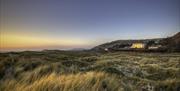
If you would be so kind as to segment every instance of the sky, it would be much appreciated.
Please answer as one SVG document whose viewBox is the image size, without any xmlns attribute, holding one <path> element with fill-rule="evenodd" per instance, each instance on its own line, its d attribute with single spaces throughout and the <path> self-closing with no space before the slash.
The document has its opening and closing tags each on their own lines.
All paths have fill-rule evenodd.
<svg viewBox="0 0 180 91">
<path fill-rule="evenodd" d="M 91 48 L 98 45 L 103 43 L 108 42 L 115 40 L 132 39 L 140 39 L 159 38 L 171 36 L 180 31 L 180 0 L 0 0 L 0 51 L 38 50 L 49 49 L 61 49 L 84 48 Z"/>
</svg>

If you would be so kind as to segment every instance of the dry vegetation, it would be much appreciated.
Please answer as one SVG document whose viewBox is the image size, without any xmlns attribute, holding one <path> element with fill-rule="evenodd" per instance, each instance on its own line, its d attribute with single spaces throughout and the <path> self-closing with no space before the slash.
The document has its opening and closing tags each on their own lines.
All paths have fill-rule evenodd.
<svg viewBox="0 0 180 91">
<path fill-rule="evenodd" d="M 180 53 L 146 53 L 124 52 L 106 53 L 104 54 L 92 52 L 75 52 L 53 51 L 44 51 L 40 52 L 30 52 L 8 53 L 0 53 L 0 91 L 180 91 Z"/>
<path fill-rule="evenodd" d="M 5 82 L 4 85 L 6 85 L 4 89 L 6 91 L 12 91 L 13 88 L 13 91 L 50 91 L 104 91 L 105 89 L 109 91 L 117 91 L 121 89 L 119 85 L 120 85 L 118 80 L 117 80 L 115 76 L 111 76 L 102 72 L 91 72 L 75 74 L 64 75 L 60 75 L 56 73 L 52 72 L 54 73 L 49 74 L 37 79 L 30 83 L 27 83 L 26 80 L 20 82 L 12 80 L 10 81 Z"/>
</svg>

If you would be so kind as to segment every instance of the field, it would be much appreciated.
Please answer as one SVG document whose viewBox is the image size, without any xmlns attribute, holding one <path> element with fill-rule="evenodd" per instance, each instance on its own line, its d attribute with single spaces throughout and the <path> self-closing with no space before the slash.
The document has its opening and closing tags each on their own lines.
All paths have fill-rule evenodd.
<svg viewBox="0 0 180 91">
<path fill-rule="evenodd" d="M 180 91 L 180 53 L 148 53 L 126 52 L 102 53 L 91 52 L 85 51 L 43 51 L 39 52 L 25 51 L 27 52 L 22 52 L 0 53 L 0 91 Z"/>
</svg>

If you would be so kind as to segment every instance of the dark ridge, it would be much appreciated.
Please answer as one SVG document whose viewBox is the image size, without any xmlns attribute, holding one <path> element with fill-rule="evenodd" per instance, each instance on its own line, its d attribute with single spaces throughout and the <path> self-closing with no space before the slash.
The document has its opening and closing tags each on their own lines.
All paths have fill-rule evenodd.
<svg viewBox="0 0 180 91">
<path fill-rule="evenodd" d="M 180 52 L 180 32 L 178 32 L 178 33 L 171 37 L 165 38 L 148 39 L 132 40 L 118 40 L 102 44 L 95 47 L 90 50 L 94 51 L 103 52 L 107 51 L 106 49 L 108 49 L 108 51 L 137 51 L 139 49 L 132 49 L 131 46 L 135 43 L 142 43 L 147 45 L 148 47 L 140 49 L 143 51 L 148 51 L 163 52 Z M 162 46 L 160 47 L 152 50 L 151 48 L 150 50 L 150 46 L 152 48 L 152 46 L 155 48 L 157 46 Z"/>
</svg>

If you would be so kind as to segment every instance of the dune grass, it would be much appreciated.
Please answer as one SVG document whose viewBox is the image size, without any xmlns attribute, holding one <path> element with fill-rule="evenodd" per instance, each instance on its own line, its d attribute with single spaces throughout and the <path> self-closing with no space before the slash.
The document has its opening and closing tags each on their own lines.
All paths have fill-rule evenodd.
<svg viewBox="0 0 180 91">
<path fill-rule="evenodd" d="M 4 84 L 3 90 L 6 91 L 121 91 L 122 89 L 120 85 L 120 83 L 116 76 L 113 76 L 106 73 L 100 72 L 88 72 L 86 73 L 82 73 L 65 75 L 61 75 L 54 73 L 49 74 L 42 77 L 30 83 L 27 83 L 26 80 L 16 81 L 6 81 Z"/>
<path fill-rule="evenodd" d="M 180 89 L 180 53 L 147 53 L 125 52 L 105 53 L 79 52 L 50 51 L 43 51 L 41 52 L 29 52 L 7 53 L 1 53 L 0 58 L 0 91 L 179 91 Z"/>
</svg>

